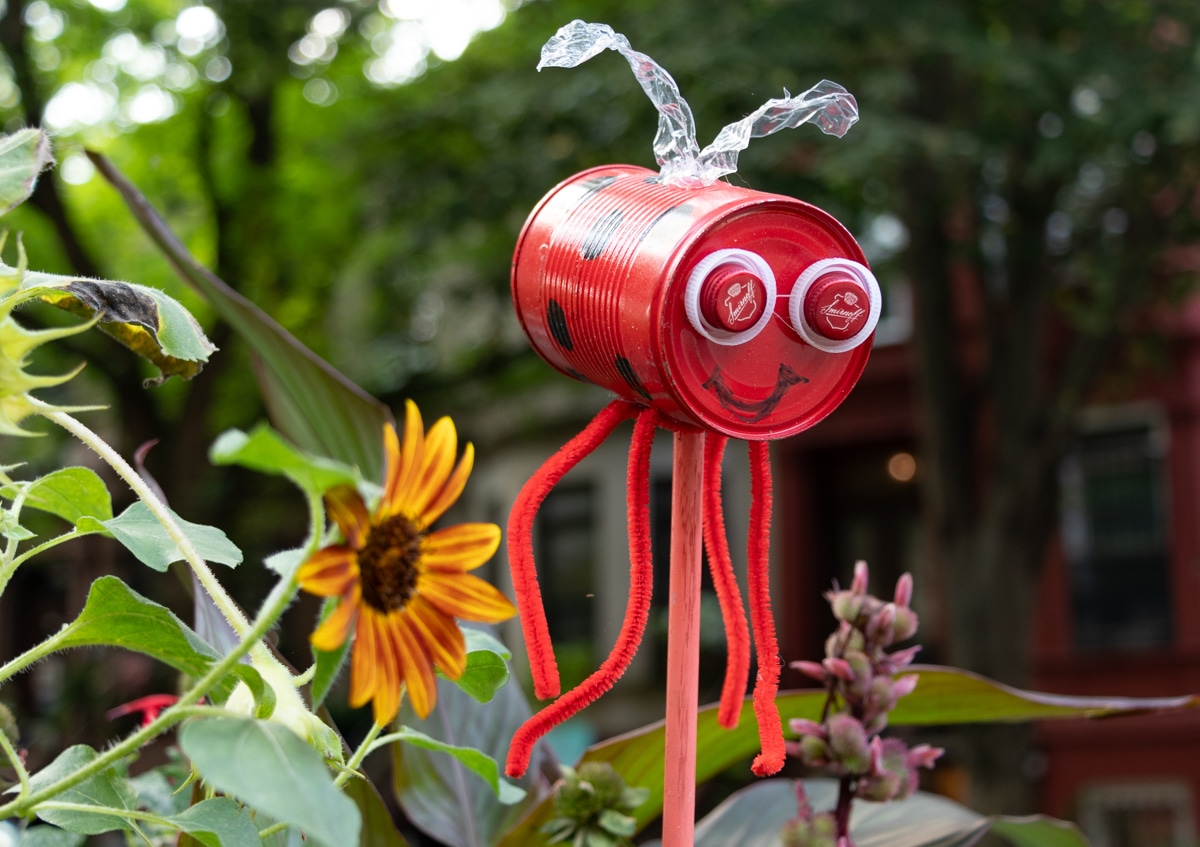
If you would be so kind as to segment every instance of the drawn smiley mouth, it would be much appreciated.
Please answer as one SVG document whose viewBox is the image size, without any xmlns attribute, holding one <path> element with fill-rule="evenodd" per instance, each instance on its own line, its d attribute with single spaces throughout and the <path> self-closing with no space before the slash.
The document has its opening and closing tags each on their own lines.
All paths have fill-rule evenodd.
<svg viewBox="0 0 1200 847">
<path fill-rule="evenodd" d="M 790 366 L 780 363 L 774 388 L 767 397 L 758 401 L 741 400 L 726 383 L 719 367 L 715 368 L 702 387 L 713 392 L 721 406 L 739 418 L 745 423 L 757 423 L 771 414 L 783 399 L 786 393 L 792 386 L 809 382 L 808 378 L 799 375 Z"/>
</svg>

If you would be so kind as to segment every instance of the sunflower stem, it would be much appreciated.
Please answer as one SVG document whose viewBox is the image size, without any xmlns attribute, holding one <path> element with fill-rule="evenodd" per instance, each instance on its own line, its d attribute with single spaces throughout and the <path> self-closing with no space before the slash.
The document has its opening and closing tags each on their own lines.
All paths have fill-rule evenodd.
<svg viewBox="0 0 1200 847">
<path fill-rule="evenodd" d="M 379 723 L 375 722 L 370 729 L 360 744 L 347 762 L 344 769 L 334 779 L 335 786 L 340 788 L 353 776 L 367 755 L 375 749 L 373 743 L 383 728 Z"/>
<path fill-rule="evenodd" d="M 78 420 L 50 405 L 30 397 L 31 402 L 40 414 L 69 432 L 91 449 L 123 479 L 163 527 L 169 538 L 176 546 L 204 588 L 239 638 L 246 639 L 252 625 L 233 601 L 177 523 L 167 507 L 123 457 L 98 435 Z M 251 648 L 255 660 L 262 659 L 261 654 L 270 655 L 265 646 L 257 643 Z"/>
</svg>

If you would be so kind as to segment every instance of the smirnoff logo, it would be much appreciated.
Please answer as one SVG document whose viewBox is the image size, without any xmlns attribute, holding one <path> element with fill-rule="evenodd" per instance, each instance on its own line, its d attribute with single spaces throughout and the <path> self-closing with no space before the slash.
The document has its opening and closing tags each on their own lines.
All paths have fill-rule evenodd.
<svg viewBox="0 0 1200 847">
<path fill-rule="evenodd" d="M 757 305 L 753 286 L 735 282 L 727 291 L 724 305 L 730 323 L 739 323 L 752 320 L 757 312 Z"/>
<path fill-rule="evenodd" d="M 865 313 L 865 309 L 858 305 L 860 297 L 852 292 L 838 293 L 831 303 L 819 309 L 819 314 L 825 317 L 826 321 L 832 329 L 839 331 L 845 331 Z"/>
</svg>

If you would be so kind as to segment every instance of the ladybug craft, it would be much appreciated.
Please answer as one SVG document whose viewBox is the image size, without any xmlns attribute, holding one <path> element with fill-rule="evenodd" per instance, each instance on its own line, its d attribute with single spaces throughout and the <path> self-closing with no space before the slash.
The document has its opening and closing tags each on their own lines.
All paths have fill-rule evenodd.
<svg viewBox="0 0 1200 847">
<path fill-rule="evenodd" d="M 654 148 L 660 172 L 629 165 L 602 166 L 579 173 L 552 189 L 530 215 L 520 235 L 513 260 L 512 293 L 518 318 L 539 356 L 568 376 L 607 388 L 618 395 L 585 429 L 548 460 L 526 484 L 515 502 L 508 525 L 509 560 L 537 697 L 556 700 L 520 727 L 509 750 L 507 773 L 524 774 L 537 739 L 606 692 L 625 671 L 641 640 L 650 610 L 649 455 L 655 428 L 704 432 L 703 537 L 725 626 L 729 658 L 717 719 L 727 729 L 738 722 L 750 666 L 751 637 L 725 534 L 720 491 L 720 466 L 728 438 L 748 441 L 752 492 L 747 550 L 749 607 L 758 663 L 753 699 L 762 747 L 752 769 L 761 776 L 777 772 L 785 761 L 782 728 L 775 702 L 781 668 L 768 592 L 768 547 L 771 495 L 768 443 L 816 425 L 845 399 L 866 365 L 882 302 L 878 285 L 853 237 L 829 214 L 803 201 L 729 185 L 718 178 L 735 171 L 738 152 L 753 138 L 811 121 L 827 133 L 842 136 L 858 118 L 854 98 L 827 80 L 799 96 L 771 101 L 743 120 L 725 127 L 711 146 L 699 151 L 690 109 L 667 73 L 608 26 L 574 21 L 543 46 L 540 66 L 572 67 L 608 48 L 623 54 L 661 115 Z M 623 421 L 636 418 L 629 455 L 627 497 L 631 557 L 630 598 L 620 635 L 607 660 L 579 686 L 563 695 L 533 561 L 532 530 L 536 511 L 555 484 Z"/>
</svg>

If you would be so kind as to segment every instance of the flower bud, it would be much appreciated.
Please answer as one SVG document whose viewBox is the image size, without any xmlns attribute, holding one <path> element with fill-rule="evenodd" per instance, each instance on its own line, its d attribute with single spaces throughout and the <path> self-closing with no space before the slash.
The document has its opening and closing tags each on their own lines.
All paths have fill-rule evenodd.
<svg viewBox="0 0 1200 847">
<path fill-rule="evenodd" d="M 884 657 L 881 666 L 884 672 L 892 673 L 896 673 L 911 664 L 921 649 L 921 645 L 914 645 L 905 649 L 896 651 Z"/>
<path fill-rule="evenodd" d="M 897 582 L 894 595 L 894 603 L 897 607 L 906 608 L 910 605 L 913 589 L 913 579 L 910 573 L 906 572 L 900 576 Z"/>
<path fill-rule="evenodd" d="M 845 659 L 836 657 L 829 657 L 823 660 L 822 664 L 829 673 L 841 680 L 847 682 L 854 682 L 855 678 L 855 673 L 852 667 Z"/>
<path fill-rule="evenodd" d="M 836 592 L 828 592 L 826 596 L 836 618 L 847 623 L 853 623 L 857 621 L 862 613 L 865 599 L 864 595 L 850 591 L 838 591 Z"/>
<path fill-rule="evenodd" d="M 896 699 L 906 696 L 914 691 L 919 681 L 919 674 L 912 673 L 896 678 L 893 683 L 893 694 Z"/>
<path fill-rule="evenodd" d="M 865 631 L 868 641 L 880 647 L 884 647 L 892 643 L 894 639 L 893 630 L 895 620 L 896 606 L 890 603 L 882 606 L 871 618 L 868 622 Z"/>
<path fill-rule="evenodd" d="M 797 670 L 806 676 L 814 680 L 823 684 L 827 682 L 829 678 L 829 673 L 822 664 L 815 662 L 804 660 L 799 660 L 790 663 L 790 667 Z"/>
<path fill-rule="evenodd" d="M 796 718 L 789 721 L 789 726 L 792 732 L 801 736 L 810 736 L 822 739 L 826 739 L 826 727 L 822 724 L 808 719 L 800 718 Z"/>
<path fill-rule="evenodd" d="M 859 720 L 848 714 L 837 714 L 828 719 L 829 746 L 835 759 L 841 763 L 849 773 L 855 774 L 867 772 L 870 764 L 870 750 L 866 731 Z"/>
<path fill-rule="evenodd" d="M 858 560 L 855 564 L 853 577 L 850 590 L 855 593 L 860 594 L 866 594 L 868 586 L 869 576 L 869 571 L 868 566 L 865 560 Z"/>
<path fill-rule="evenodd" d="M 800 739 L 798 747 L 798 755 L 802 763 L 810 767 L 825 767 L 831 764 L 833 756 L 829 747 L 821 738 L 809 735 L 805 735 Z"/>
<path fill-rule="evenodd" d="M 916 634 L 919 625 L 918 616 L 910 608 L 894 605 L 893 641 L 904 641 Z"/>
</svg>

